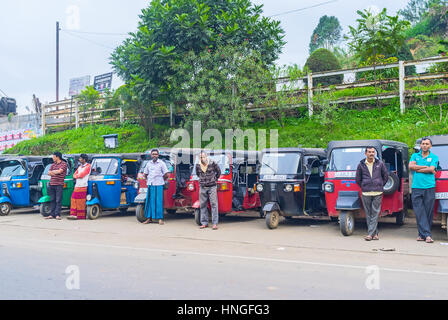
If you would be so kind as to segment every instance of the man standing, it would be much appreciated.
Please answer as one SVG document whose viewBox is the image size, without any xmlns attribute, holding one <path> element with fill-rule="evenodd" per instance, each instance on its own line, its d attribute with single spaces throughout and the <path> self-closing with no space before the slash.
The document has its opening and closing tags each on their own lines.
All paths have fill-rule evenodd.
<svg viewBox="0 0 448 320">
<path fill-rule="evenodd" d="M 168 177 L 169 171 L 166 165 L 163 161 L 159 159 L 159 151 L 156 149 L 152 149 L 151 154 L 152 160 L 148 162 L 145 168 L 143 173 L 144 177 L 147 181 L 148 189 L 146 202 L 145 207 L 145 216 L 147 219 L 144 224 L 152 223 L 154 219 L 158 219 L 160 225 L 164 225 L 163 216 L 163 194 L 165 181 Z"/>
<path fill-rule="evenodd" d="M 209 223 L 208 210 L 208 200 L 210 201 L 212 217 L 213 230 L 218 230 L 218 210 L 217 187 L 217 181 L 221 175 L 221 171 L 217 163 L 208 158 L 207 152 L 202 151 L 200 155 L 200 162 L 196 166 L 196 173 L 199 178 L 200 190 L 200 194 L 199 198 L 200 202 L 201 222 L 201 229 L 207 228 Z"/>
<path fill-rule="evenodd" d="M 64 180 L 67 173 L 67 165 L 65 161 L 62 161 L 62 154 L 59 152 L 55 152 L 53 155 L 53 162 L 48 173 L 50 177 L 50 185 L 48 190 L 48 194 L 51 198 L 51 208 L 50 215 L 45 219 L 54 219 L 61 220 L 62 194 L 63 192 Z"/>
<path fill-rule="evenodd" d="M 368 230 L 368 235 L 364 238 L 366 241 L 375 240 L 379 240 L 378 231 L 378 219 L 380 215 L 383 191 L 384 186 L 388 180 L 388 173 L 384 163 L 380 160 L 375 158 L 376 151 L 374 147 L 368 146 L 365 151 L 366 158 L 359 163 L 356 173 L 356 182 L 361 187 L 362 193 L 362 201 L 365 213 Z"/>
<path fill-rule="evenodd" d="M 70 210 L 71 214 L 67 219 L 74 220 L 86 220 L 86 200 L 88 185 L 88 181 L 90 173 L 91 166 L 88 162 L 88 156 L 85 154 L 80 154 L 79 161 L 80 165 L 72 177 L 77 180 L 75 186 L 71 199 L 71 205 Z"/>
<path fill-rule="evenodd" d="M 421 149 L 419 153 L 414 153 L 410 159 L 409 168 L 413 173 L 412 192 L 412 203 L 417 222 L 418 230 L 418 236 L 417 241 L 425 241 L 428 243 L 433 243 L 431 230 L 433 219 L 433 214 L 435 199 L 435 188 L 436 184 L 435 179 L 435 174 L 439 159 L 436 155 L 431 152 L 432 142 L 428 137 L 422 138 L 420 147 Z"/>
</svg>

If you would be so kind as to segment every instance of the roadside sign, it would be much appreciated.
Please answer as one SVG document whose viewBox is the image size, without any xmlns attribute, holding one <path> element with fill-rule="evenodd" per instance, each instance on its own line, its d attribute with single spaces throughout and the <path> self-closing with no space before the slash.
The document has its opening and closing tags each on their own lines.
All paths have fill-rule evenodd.
<svg viewBox="0 0 448 320">
<path fill-rule="evenodd" d="M 90 85 L 90 76 L 83 76 L 85 77 L 74 78 L 70 80 L 70 83 L 69 96 L 75 96 L 80 94 L 82 90 L 83 90 L 88 86 Z"/>
<path fill-rule="evenodd" d="M 97 76 L 95 76 L 94 81 L 94 89 L 100 92 L 104 92 L 107 89 L 111 89 L 113 75 L 112 71 L 111 73 L 104 74 Z"/>
</svg>

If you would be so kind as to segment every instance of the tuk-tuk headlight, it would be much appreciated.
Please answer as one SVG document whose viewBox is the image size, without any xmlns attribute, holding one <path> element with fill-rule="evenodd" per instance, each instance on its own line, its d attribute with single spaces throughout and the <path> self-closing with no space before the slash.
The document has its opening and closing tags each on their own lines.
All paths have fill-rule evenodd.
<svg viewBox="0 0 448 320">
<path fill-rule="evenodd" d="M 43 184 L 42 181 L 39 181 L 38 183 L 38 187 L 41 188 L 43 188 Z"/>
<path fill-rule="evenodd" d="M 287 184 L 286 186 L 285 184 L 284 191 L 287 192 L 291 192 L 293 190 L 293 186 L 291 184 Z"/>
<path fill-rule="evenodd" d="M 134 183 L 134 188 L 138 190 L 139 188 L 139 183 L 137 182 Z"/>
<path fill-rule="evenodd" d="M 334 192 L 334 184 L 330 182 L 325 182 L 323 185 L 323 187 L 324 191 L 330 193 Z"/>
<path fill-rule="evenodd" d="M 194 191 L 195 188 L 193 183 L 189 183 L 191 184 L 188 184 L 188 190 L 190 191 Z"/>
<path fill-rule="evenodd" d="M 6 183 L 3 183 L 2 186 L 2 191 L 4 195 L 7 195 L 8 193 L 8 188 Z"/>
<path fill-rule="evenodd" d="M 263 185 L 261 184 L 257 184 L 256 189 L 258 192 L 262 192 L 264 189 Z"/>
<path fill-rule="evenodd" d="M 91 201 L 92 199 L 92 195 L 88 194 L 86 197 L 87 202 L 88 201 Z"/>
</svg>

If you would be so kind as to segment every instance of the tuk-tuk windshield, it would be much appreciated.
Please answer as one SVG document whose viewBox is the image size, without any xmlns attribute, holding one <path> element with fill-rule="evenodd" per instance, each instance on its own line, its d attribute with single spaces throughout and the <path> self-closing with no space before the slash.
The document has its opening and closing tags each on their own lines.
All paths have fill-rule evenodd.
<svg viewBox="0 0 448 320">
<path fill-rule="evenodd" d="M 433 146 L 430 151 L 439 157 L 439 170 L 448 170 L 448 145 L 440 145 L 438 146 Z"/>
<path fill-rule="evenodd" d="M 170 172 L 174 172 L 174 167 L 172 163 L 167 159 L 162 158 L 158 158 L 163 161 L 167 167 L 168 171 Z M 141 165 L 140 168 L 139 173 L 143 173 L 149 161 L 153 161 L 151 160 L 144 160 Z"/>
<path fill-rule="evenodd" d="M 365 148 L 361 147 L 356 147 L 354 148 L 345 148 L 335 149 L 331 152 L 329 166 L 328 170 L 333 171 L 354 171 L 357 169 L 358 165 L 362 159 L 366 158 L 365 153 Z"/>
<path fill-rule="evenodd" d="M 262 165 L 260 171 L 260 175 L 281 175 L 296 174 L 301 172 L 299 166 L 301 155 L 297 153 L 267 153 L 263 155 L 262 161 Z"/>
<path fill-rule="evenodd" d="M 230 160 L 227 154 L 221 154 L 219 155 L 211 155 L 210 154 L 209 159 L 217 163 L 220 169 L 222 174 L 225 174 L 226 171 L 230 172 Z M 196 166 L 199 162 L 199 155 L 198 157 L 193 168 L 192 175 L 195 176 L 196 174 Z"/>
<path fill-rule="evenodd" d="M 96 175 L 114 175 L 118 174 L 119 164 L 117 159 L 113 158 L 97 158 L 92 161 L 91 170 L 91 175 L 95 176 Z"/>
<path fill-rule="evenodd" d="M 12 160 L 10 161 L 4 161 L 0 162 L 0 177 L 1 177 L 24 176 L 26 173 L 26 169 L 20 161 L 16 160 Z"/>
</svg>

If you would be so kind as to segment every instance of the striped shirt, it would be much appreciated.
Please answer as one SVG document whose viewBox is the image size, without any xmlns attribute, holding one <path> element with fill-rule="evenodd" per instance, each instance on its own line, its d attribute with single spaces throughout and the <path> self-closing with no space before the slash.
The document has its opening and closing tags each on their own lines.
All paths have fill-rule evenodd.
<svg viewBox="0 0 448 320">
<path fill-rule="evenodd" d="M 65 161 L 61 161 L 59 164 L 55 163 L 52 164 L 50 168 L 50 171 L 54 171 L 62 169 L 62 173 L 52 176 L 51 177 L 50 181 L 50 185 L 55 186 L 60 185 L 64 185 L 64 180 L 67 173 L 67 164 Z"/>
</svg>

